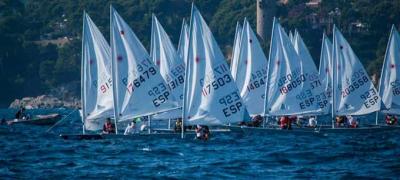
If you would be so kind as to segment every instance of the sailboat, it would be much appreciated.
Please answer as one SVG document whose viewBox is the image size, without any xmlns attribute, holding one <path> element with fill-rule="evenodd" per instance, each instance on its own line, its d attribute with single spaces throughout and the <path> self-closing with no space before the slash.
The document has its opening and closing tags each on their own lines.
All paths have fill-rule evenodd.
<svg viewBox="0 0 400 180">
<path fill-rule="evenodd" d="M 323 36 L 322 43 L 320 57 L 319 71 L 319 75 L 321 79 L 325 94 L 328 99 L 330 104 L 332 103 L 332 83 L 333 79 L 332 70 L 332 54 L 331 56 L 332 50 L 332 44 L 328 37 L 323 32 Z M 330 111 L 331 105 L 329 105 L 328 108 L 328 112 L 326 112 L 327 115 Z"/>
<path fill-rule="evenodd" d="M 113 84 L 111 72 L 111 53 L 109 45 L 97 27 L 85 11 L 83 14 L 82 50 L 81 75 L 81 97 L 82 110 L 81 114 L 83 123 L 83 136 L 77 135 L 78 138 L 83 138 L 86 130 L 94 131 L 101 130 L 102 127 L 106 118 L 114 118 L 113 95 Z M 72 137 L 75 135 L 59 135 L 63 138 L 67 139 Z"/>
<path fill-rule="evenodd" d="M 177 102 L 178 106 L 182 106 L 183 94 L 183 89 L 185 68 L 185 64 L 181 56 L 177 52 L 174 47 L 169 37 L 155 15 L 153 15 L 152 19 L 151 48 L 150 53 L 152 60 L 159 68 L 160 73 L 163 78 L 167 84 L 173 96 L 177 98 Z M 182 113 L 181 108 L 158 114 L 152 116 L 152 119 L 165 119 L 163 120 L 180 118 Z"/>
<path fill-rule="evenodd" d="M 227 63 L 210 30 L 197 8 L 192 4 L 191 17 L 189 32 L 190 31 L 187 61 L 185 76 L 185 82 L 182 119 L 184 125 L 223 125 L 231 123 L 237 123 L 242 121 L 245 110 L 240 94 L 232 77 Z M 182 131 L 182 138 L 184 135 L 184 131 Z"/>
<path fill-rule="evenodd" d="M 261 46 L 258 40 L 256 35 L 251 28 L 249 23 L 246 18 L 244 21 L 243 28 L 241 32 L 241 36 L 238 42 L 236 42 L 236 45 L 239 44 L 239 53 L 233 57 L 238 59 L 236 61 L 234 58 L 234 63 L 236 67 L 236 73 L 234 73 L 233 77 L 238 87 L 240 94 L 248 112 L 251 116 L 260 115 L 264 115 L 264 108 L 263 104 L 265 100 L 265 88 L 267 73 L 267 59 L 264 54 Z"/>
<path fill-rule="evenodd" d="M 271 41 L 269 60 L 267 70 L 267 84 L 265 90 L 266 98 L 264 104 L 264 113 L 267 117 L 276 116 L 285 116 L 296 115 L 313 114 L 325 106 L 325 100 L 319 97 L 323 90 L 320 81 L 316 68 L 308 67 L 311 65 L 306 63 L 308 60 L 299 55 L 290 39 L 276 19 L 274 19 Z M 257 128 L 241 127 L 245 130 L 260 130 L 268 132 L 282 131 L 274 125 L 271 125 L 266 128 Z M 296 128 L 291 132 L 310 132 L 314 130 L 306 129 L 300 129 Z"/>
<path fill-rule="evenodd" d="M 396 115 L 400 115 L 400 78 L 399 80 L 400 71 L 398 68 L 400 64 L 400 35 L 393 24 L 391 31 L 386 51 L 379 83 L 379 94 L 382 99 L 381 104 L 381 112 L 387 114 Z M 376 118 L 376 125 L 378 125 L 378 112 Z"/>
</svg>

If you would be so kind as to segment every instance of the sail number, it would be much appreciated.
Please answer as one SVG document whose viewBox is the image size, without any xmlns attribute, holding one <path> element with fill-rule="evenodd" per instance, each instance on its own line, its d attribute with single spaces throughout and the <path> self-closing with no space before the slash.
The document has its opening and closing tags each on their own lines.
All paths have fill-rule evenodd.
<svg viewBox="0 0 400 180">
<path fill-rule="evenodd" d="M 149 69 L 142 72 L 142 74 L 131 82 L 128 83 L 128 78 L 126 77 L 122 79 L 123 84 L 127 87 L 128 94 L 134 92 L 134 89 L 141 87 L 141 85 L 145 83 L 146 81 L 150 79 L 150 77 L 155 75 L 156 73 L 156 71 L 154 67 L 150 67 Z"/>
<path fill-rule="evenodd" d="M 362 77 L 354 81 L 347 87 L 343 90 L 342 91 L 342 98 L 344 98 L 349 95 L 353 92 L 355 91 L 365 84 L 369 82 L 369 80 L 367 76 L 362 76 Z"/>
<path fill-rule="evenodd" d="M 249 91 L 254 90 L 260 87 L 262 87 L 266 84 L 265 83 L 266 76 L 263 76 L 265 77 L 258 79 L 260 80 L 255 80 L 251 81 L 249 85 L 247 87 L 247 91 L 251 92 Z"/>
<path fill-rule="evenodd" d="M 363 103 L 366 108 L 369 108 L 378 103 L 378 101 L 379 97 L 378 97 L 377 93 L 374 88 L 372 88 L 360 95 L 360 99 L 361 97 L 364 101 L 364 103 Z"/>
<path fill-rule="evenodd" d="M 240 111 L 243 106 L 242 102 L 240 101 L 240 97 L 237 91 L 235 91 L 219 99 L 219 103 L 225 107 L 222 110 L 225 117 L 229 117 L 238 112 L 240 112 Z"/>
<path fill-rule="evenodd" d="M 306 76 L 303 74 L 300 75 L 300 76 L 295 79 L 291 79 L 293 80 L 289 82 L 291 83 L 289 83 L 280 88 L 280 92 L 282 95 L 286 94 L 299 86 L 304 82 L 306 81 Z"/>
<path fill-rule="evenodd" d="M 211 93 L 211 89 L 216 90 L 231 82 L 232 81 L 231 77 L 227 74 L 226 74 L 223 76 L 215 79 L 215 80 L 208 84 L 204 86 L 203 87 L 202 91 L 202 95 L 205 96 L 209 95 Z M 202 84 L 202 81 L 199 82 Z"/>
</svg>

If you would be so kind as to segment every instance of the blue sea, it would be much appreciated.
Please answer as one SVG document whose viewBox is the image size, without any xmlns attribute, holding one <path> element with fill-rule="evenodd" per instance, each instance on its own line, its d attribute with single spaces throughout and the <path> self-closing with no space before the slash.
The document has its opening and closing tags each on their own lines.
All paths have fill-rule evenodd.
<svg viewBox="0 0 400 180">
<path fill-rule="evenodd" d="M 49 127 L 26 125 L 0 125 L 0 179 L 99 179 L 151 179 L 155 178 L 190 179 L 194 178 L 221 179 L 235 178 L 240 179 L 295 179 L 302 178 L 335 179 L 339 178 L 348 179 L 381 178 L 400 179 L 400 130 L 382 133 L 319 135 L 308 134 L 304 135 L 284 134 L 270 134 L 262 132 L 249 134 L 238 133 L 224 134 L 213 136 L 211 140 L 206 142 L 195 140 L 191 138 L 179 139 L 147 137 L 139 138 L 128 138 L 82 141 L 61 139 L 58 135 L 62 133 L 81 133 L 81 122 L 77 111 L 63 109 L 29 111 L 31 114 L 57 112 L 66 116 L 70 114 L 60 125 L 45 133 Z M 0 118 L 12 118 L 14 110 L 0 110 Z"/>
</svg>

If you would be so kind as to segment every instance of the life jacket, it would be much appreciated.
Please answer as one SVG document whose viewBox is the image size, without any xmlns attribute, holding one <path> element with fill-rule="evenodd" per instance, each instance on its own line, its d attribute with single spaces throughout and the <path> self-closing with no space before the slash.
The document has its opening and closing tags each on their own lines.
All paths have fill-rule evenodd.
<svg viewBox="0 0 400 180">
<path fill-rule="evenodd" d="M 283 116 L 282 118 L 281 116 L 280 122 L 280 126 L 281 128 L 285 128 L 288 127 L 289 123 L 289 118 L 287 116 Z"/>
</svg>

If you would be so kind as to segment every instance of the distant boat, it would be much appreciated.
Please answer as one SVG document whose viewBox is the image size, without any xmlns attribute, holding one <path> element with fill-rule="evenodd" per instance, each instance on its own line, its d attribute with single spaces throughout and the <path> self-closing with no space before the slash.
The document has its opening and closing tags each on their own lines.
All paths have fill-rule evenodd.
<svg viewBox="0 0 400 180">
<path fill-rule="evenodd" d="M 60 114 L 54 113 L 56 114 L 41 115 L 37 115 L 35 116 L 31 119 L 20 119 L 8 120 L 7 123 L 8 125 L 17 124 L 26 124 L 43 125 L 52 125 L 56 123 L 60 120 L 62 116 Z"/>
</svg>

